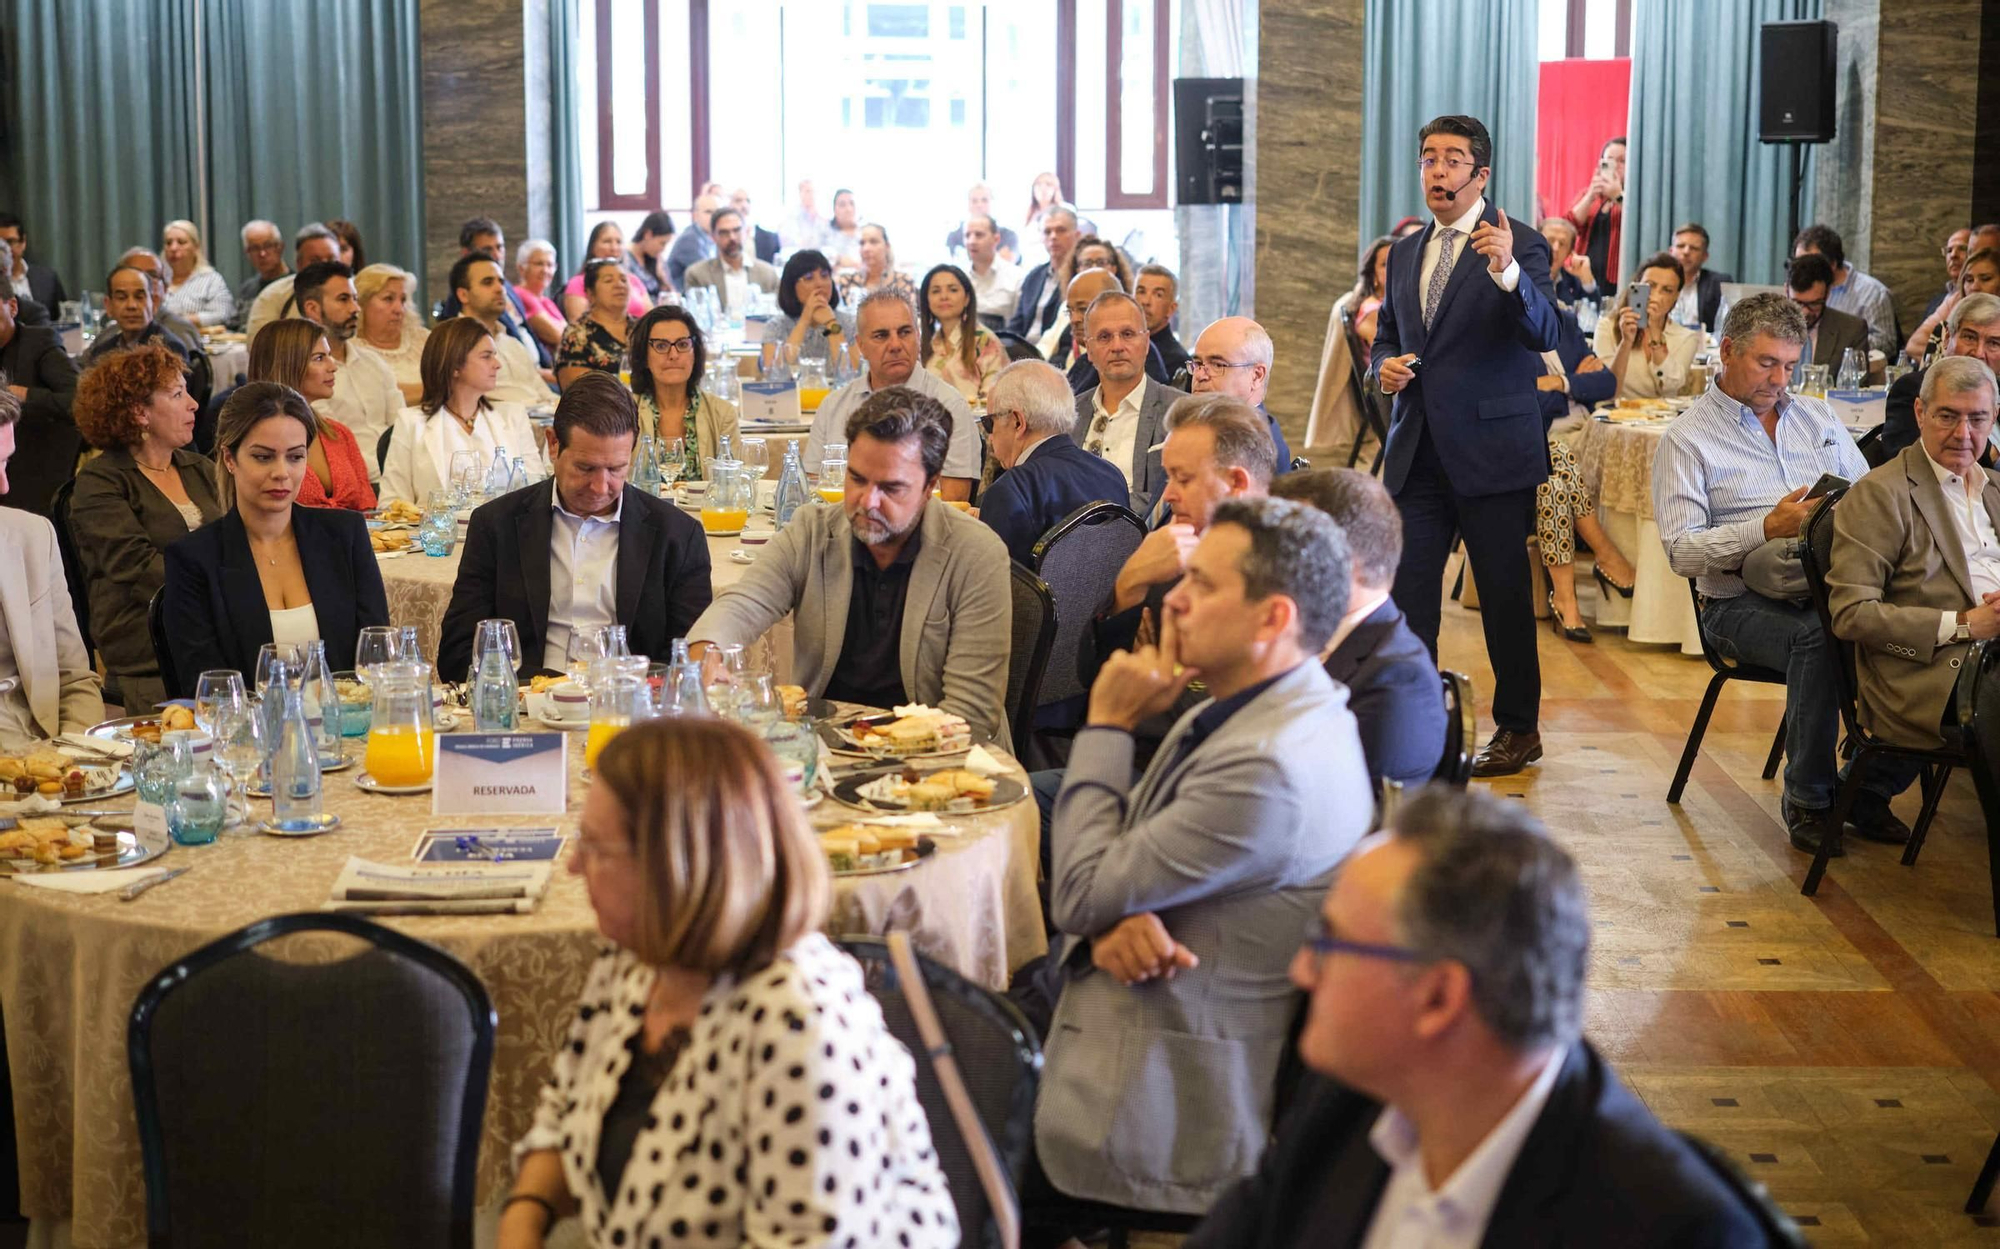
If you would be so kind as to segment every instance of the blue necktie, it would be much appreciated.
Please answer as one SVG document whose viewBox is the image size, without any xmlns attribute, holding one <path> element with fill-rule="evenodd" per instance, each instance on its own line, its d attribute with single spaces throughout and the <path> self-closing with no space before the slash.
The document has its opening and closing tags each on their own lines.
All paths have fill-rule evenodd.
<svg viewBox="0 0 2000 1249">
<path fill-rule="evenodd" d="M 1454 240 L 1459 232 L 1452 228 L 1445 228 L 1439 233 L 1440 251 L 1426 291 L 1423 316 L 1427 331 L 1431 326 L 1438 306 L 1448 282 L 1454 261 Z"/>
</svg>

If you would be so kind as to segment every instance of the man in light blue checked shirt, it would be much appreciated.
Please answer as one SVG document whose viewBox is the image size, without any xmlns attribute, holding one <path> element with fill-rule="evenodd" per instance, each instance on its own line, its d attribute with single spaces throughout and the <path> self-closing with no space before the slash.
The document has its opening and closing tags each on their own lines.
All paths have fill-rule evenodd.
<svg viewBox="0 0 2000 1249">
<path fill-rule="evenodd" d="M 1803 315 L 1790 300 L 1775 292 L 1750 296 L 1732 307 L 1722 329 L 1720 374 L 1664 435 L 1651 473 L 1655 517 L 1670 566 L 1679 574 L 1696 578 L 1702 601 L 1699 624 L 1716 648 L 1732 659 L 1782 671 L 1787 675 L 1786 765 L 1782 809 L 1794 847 L 1814 853 L 1837 786 L 1835 750 L 1840 720 L 1835 659 L 1813 608 L 1804 602 L 1772 600 L 1747 588 L 1740 574 L 1746 556 L 1770 540 L 1797 538 L 1813 503 L 1804 496 L 1825 472 L 1855 481 L 1869 470 L 1853 439 L 1823 402 L 1786 392 L 1808 338 Z M 1852 808 L 1853 831 L 1872 840 L 1903 842 L 1911 835 L 1887 804 L 1909 779 L 1873 768 Z"/>
</svg>

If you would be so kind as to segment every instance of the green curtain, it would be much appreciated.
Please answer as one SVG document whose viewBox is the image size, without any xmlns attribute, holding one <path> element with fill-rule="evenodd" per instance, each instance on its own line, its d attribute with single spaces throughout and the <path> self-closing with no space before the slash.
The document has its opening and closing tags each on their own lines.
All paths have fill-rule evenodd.
<svg viewBox="0 0 2000 1249">
<path fill-rule="evenodd" d="M 585 237 L 578 116 L 581 93 L 576 67 L 581 54 L 577 0 L 551 0 L 548 51 L 550 93 L 550 151 L 552 171 L 552 237 L 563 272 L 580 271 Z"/>
<path fill-rule="evenodd" d="M 1781 283 L 1788 256 L 1792 148 L 1758 143 L 1759 26 L 1770 21 L 1822 18 L 1822 0 L 1678 0 L 1634 5 L 1627 188 L 1621 238 L 1622 272 L 1630 273 L 1641 259 L 1670 245 L 1672 229 L 1688 220 L 1703 224 L 1711 236 L 1710 268 L 1752 283 Z M 1808 144 L 1801 222 L 1813 221 L 1813 148 Z"/>
<path fill-rule="evenodd" d="M 203 0 L 212 243 L 211 258 L 235 282 L 249 273 L 236 235 L 245 220 L 272 219 L 287 234 L 309 221 L 344 218 L 360 227 L 368 261 L 395 263 L 424 277 L 423 179 L 418 62 L 418 17 L 414 0 Z"/>
<path fill-rule="evenodd" d="M 0 0 L 0 26 L 5 32 L 7 93 L 0 98 L 11 156 L 7 190 L 0 203 L 24 218 L 32 258 L 57 269 L 73 297 L 83 290 L 103 291 L 105 275 L 123 249 L 135 244 L 158 248 L 161 226 L 170 219 L 194 216 L 197 199 L 194 144 L 195 0 Z"/>
<path fill-rule="evenodd" d="M 1487 195 L 1517 221 L 1534 222 L 1538 64 L 1536 45 L 1538 0 L 1375 0 L 1367 5 L 1364 39 L 1364 92 L 1359 217 L 1363 241 L 1387 232 L 1401 217 L 1426 213 L 1417 164 L 1420 128 L 1435 115 L 1454 113 L 1476 116 L 1488 129 L 1494 144 L 1493 176 Z"/>
</svg>

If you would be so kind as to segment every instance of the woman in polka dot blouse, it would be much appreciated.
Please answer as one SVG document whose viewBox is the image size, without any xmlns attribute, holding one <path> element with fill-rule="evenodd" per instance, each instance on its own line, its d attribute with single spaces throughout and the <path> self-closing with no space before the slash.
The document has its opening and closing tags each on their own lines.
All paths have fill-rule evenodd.
<svg viewBox="0 0 2000 1249">
<path fill-rule="evenodd" d="M 583 812 L 570 869 L 583 875 L 608 948 L 594 967 L 528 1133 L 514 1148 L 516 1180 L 500 1221 L 500 1249 L 540 1247 L 554 1222 L 574 1212 L 595 1246 L 900 1246 L 951 1249 L 959 1240 L 954 1208 L 915 1089 L 912 1057 L 890 1034 L 856 964 L 821 935 L 832 889 L 824 859 L 770 752 L 737 725 L 706 719 L 671 719 L 629 728 L 603 750 Z"/>
</svg>

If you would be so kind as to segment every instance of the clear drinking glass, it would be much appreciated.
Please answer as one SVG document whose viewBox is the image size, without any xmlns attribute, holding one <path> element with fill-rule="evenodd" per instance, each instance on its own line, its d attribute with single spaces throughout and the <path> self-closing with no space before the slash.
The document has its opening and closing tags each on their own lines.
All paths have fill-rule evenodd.
<svg viewBox="0 0 2000 1249">
<path fill-rule="evenodd" d="M 775 691 L 771 675 L 759 673 L 749 677 L 738 695 L 738 716 L 745 724 L 760 727 L 783 718 L 783 703 Z"/>
<path fill-rule="evenodd" d="M 652 711 L 651 696 L 643 676 L 618 673 L 601 679 L 592 686 L 590 721 L 585 748 L 585 768 L 593 767 L 599 753 L 610 740 L 629 726 L 650 718 Z"/>
<path fill-rule="evenodd" d="M 288 643 L 265 643 L 260 649 L 256 665 L 255 676 L 256 685 L 260 698 L 264 696 L 271 683 L 273 663 L 282 663 L 285 667 L 288 681 L 295 685 L 304 677 L 304 663 L 300 650 L 296 645 Z"/>
<path fill-rule="evenodd" d="M 245 781 L 260 770 L 266 755 L 264 719 L 259 708 L 246 701 L 242 704 L 225 706 L 218 713 L 212 734 L 214 764 L 224 774 L 237 798 L 238 819 L 248 819 L 247 796 L 243 794 Z"/>
<path fill-rule="evenodd" d="M 753 483 L 764 478 L 768 470 L 770 462 L 768 444 L 766 438 L 755 436 L 747 436 L 740 439 L 738 458 L 743 462 L 747 476 Z"/>
<path fill-rule="evenodd" d="M 819 740 L 813 720 L 803 716 L 797 721 L 780 718 L 761 724 L 758 730 L 790 779 L 795 778 L 801 795 L 809 793 L 816 777 L 819 761 Z"/>
<path fill-rule="evenodd" d="M 384 664 L 395 662 L 399 657 L 400 645 L 398 628 L 392 626 L 368 626 L 360 629 L 354 662 L 355 670 L 363 680 L 372 681 L 374 670 Z"/>
<path fill-rule="evenodd" d="M 707 702 L 713 714 L 732 719 L 737 718 L 739 698 L 745 684 L 745 662 L 744 649 L 740 644 L 710 645 L 701 662 L 702 682 Z"/>
<path fill-rule="evenodd" d="M 658 465 L 663 495 L 681 479 L 685 461 L 685 439 L 680 437 L 660 439 L 658 443 Z"/>
<path fill-rule="evenodd" d="M 589 690 L 590 662 L 606 657 L 608 640 L 606 630 L 603 626 L 588 626 L 572 630 L 567 649 L 568 669 L 571 680 L 585 689 Z"/>
<path fill-rule="evenodd" d="M 166 806 L 166 815 L 171 841 L 180 846 L 206 845 L 215 841 L 227 818 L 229 789 L 228 781 L 211 770 L 205 768 L 194 770 L 175 782 Z"/>
<path fill-rule="evenodd" d="M 215 734 L 215 719 L 218 706 L 245 703 L 247 696 L 242 673 L 233 669 L 206 670 L 199 675 L 196 687 L 194 712 L 197 725 L 212 738 Z"/>
<path fill-rule="evenodd" d="M 509 671 L 519 672 L 521 660 L 521 645 L 516 624 L 512 619 L 488 619 L 477 622 L 473 647 L 473 666 L 476 671 L 480 659 L 487 650 L 499 649 L 506 655 Z"/>
<path fill-rule="evenodd" d="M 454 452 L 450 463 L 448 483 L 454 507 L 463 507 L 479 494 L 484 478 L 484 470 L 479 452 L 467 449 Z"/>
</svg>

